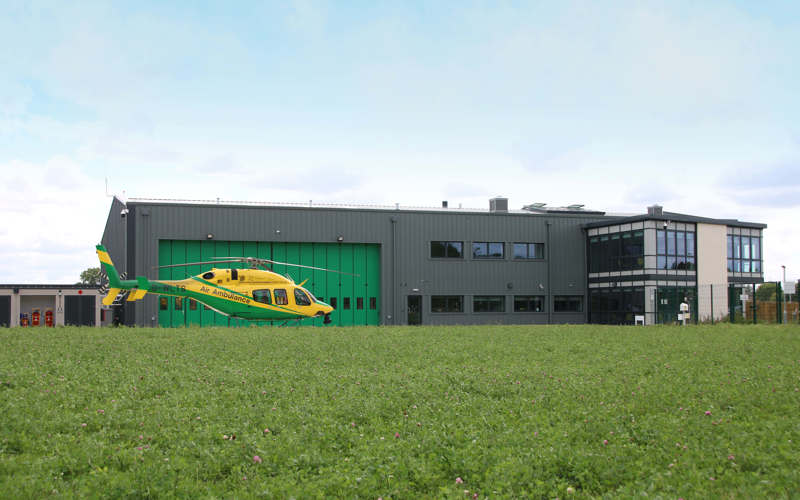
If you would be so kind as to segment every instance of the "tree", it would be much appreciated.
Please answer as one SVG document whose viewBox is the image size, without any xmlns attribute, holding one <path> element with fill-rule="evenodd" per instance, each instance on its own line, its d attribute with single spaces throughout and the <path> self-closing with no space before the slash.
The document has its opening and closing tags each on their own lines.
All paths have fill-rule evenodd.
<svg viewBox="0 0 800 500">
<path fill-rule="evenodd" d="M 768 302 L 777 300 L 777 287 L 776 283 L 772 282 L 763 283 L 757 288 L 755 296 L 757 301 Z"/>
<path fill-rule="evenodd" d="M 102 278 L 101 271 L 99 267 L 94 267 L 84 270 L 80 275 L 80 282 L 76 284 L 90 287 L 99 287 L 102 283 Z"/>
</svg>

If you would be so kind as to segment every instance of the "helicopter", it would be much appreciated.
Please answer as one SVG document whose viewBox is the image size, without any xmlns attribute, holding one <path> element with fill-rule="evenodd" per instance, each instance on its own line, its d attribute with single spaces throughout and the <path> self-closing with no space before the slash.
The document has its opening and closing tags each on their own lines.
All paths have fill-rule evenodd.
<svg viewBox="0 0 800 500">
<path fill-rule="evenodd" d="M 305 281 L 297 285 L 290 276 L 279 274 L 267 268 L 270 264 L 287 265 L 343 274 L 350 274 L 322 268 L 274 261 L 269 259 L 246 257 L 217 257 L 210 261 L 168 265 L 157 267 L 166 268 L 195 265 L 216 265 L 224 263 L 245 263 L 249 268 L 213 268 L 200 274 L 180 280 L 150 280 L 143 276 L 137 276 L 135 280 L 122 280 L 114 265 L 104 245 L 97 245 L 96 250 L 102 268 L 108 279 L 108 293 L 101 302 L 108 306 L 114 303 L 120 293 L 128 292 L 127 301 L 141 300 L 147 293 L 189 298 L 201 303 L 213 310 L 227 316 L 249 320 L 299 320 L 324 316 L 323 324 L 331 323 L 330 313 L 334 310 L 332 306 L 318 299 L 304 287 Z"/>
</svg>

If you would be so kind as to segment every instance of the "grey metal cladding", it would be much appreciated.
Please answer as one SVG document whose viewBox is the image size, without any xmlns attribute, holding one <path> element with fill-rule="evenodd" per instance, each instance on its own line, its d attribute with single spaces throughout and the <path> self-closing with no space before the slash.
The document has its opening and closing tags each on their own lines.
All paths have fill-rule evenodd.
<svg viewBox="0 0 800 500">
<path fill-rule="evenodd" d="M 422 294 L 424 323 L 547 323 L 548 313 L 527 314 L 513 313 L 513 295 L 548 295 L 547 309 L 552 310 L 552 296 L 558 294 L 585 295 L 585 238 L 582 225 L 608 219 L 602 215 L 590 216 L 548 214 L 472 212 L 454 210 L 432 211 L 301 207 L 194 205 L 149 202 L 129 202 L 130 217 L 135 217 L 133 240 L 126 242 L 136 261 L 129 274 L 154 276 L 158 260 L 158 240 L 204 240 L 210 235 L 217 241 L 335 242 L 340 235 L 347 243 L 372 243 L 381 245 L 381 312 L 383 324 L 406 324 L 406 296 L 411 293 Z M 114 200 L 103 239 L 115 262 L 123 262 L 124 224 L 118 213 L 123 206 Z M 430 295 L 455 294 L 465 296 L 464 314 L 430 314 Z M 504 314 L 472 314 L 472 295 L 503 295 L 508 297 Z M 501 242 L 505 243 L 505 258 L 500 261 L 471 259 L 471 242 Z M 549 240 L 543 260 L 514 261 L 512 243 L 517 242 L 546 243 L 549 231 Z M 464 259 L 433 259 L 430 255 L 430 241 L 463 241 Z M 150 317 L 157 316 L 156 299 L 148 295 L 135 310 L 135 324 L 150 325 Z M 552 315 L 550 322 L 584 322 L 586 313 Z"/>
</svg>

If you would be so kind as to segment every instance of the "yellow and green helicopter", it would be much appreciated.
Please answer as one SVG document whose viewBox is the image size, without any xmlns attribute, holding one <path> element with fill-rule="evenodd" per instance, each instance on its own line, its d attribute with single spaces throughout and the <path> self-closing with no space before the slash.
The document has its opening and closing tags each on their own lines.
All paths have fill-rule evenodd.
<svg viewBox="0 0 800 500">
<path fill-rule="evenodd" d="M 297 285 L 290 277 L 279 274 L 265 267 L 273 264 L 293 266 L 344 274 L 349 274 L 322 268 L 249 257 L 220 257 L 210 261 L 159 266 L 163 268 L 196 265 L 216 265 L 224 263 L 245 263 L 250 267 L 243 269 L 225 269 L 213 268 L 200 274 L 181 280 L 150 280 L 143 276 L 137 276 L 135 280 L 122 280 L 116 270 L 104 245 L 97 245 L 96 249 L 102 269 L 108 278 L 109 292 L 103 300 L 103 305 L 112 305 L 122 291 L 129 291 L 127 301 L 140 300 L 148 293 L 193 299 L 224 315 L 249 320 L 298 320 L 323 316 L 325 325 L 331 322 L 330 314 L 335 308 L 317 298 L 302 286 L 305 281 Z"/>
</svg>

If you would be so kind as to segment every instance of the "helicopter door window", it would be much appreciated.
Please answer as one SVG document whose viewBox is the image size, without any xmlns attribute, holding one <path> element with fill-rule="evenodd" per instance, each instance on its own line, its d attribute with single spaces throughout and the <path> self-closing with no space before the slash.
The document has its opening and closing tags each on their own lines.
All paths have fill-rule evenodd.
<svg viewBox="0 0 800 500">
<path fill-rule="evenodd" d="M 253 290 L 252 294 L 255 301 L 265 304 L 271 304 L 271 297 L 270 290 L 266 289 L 262 289 L 260 290 Z"/>
<path fill-rule="evenodd" d="M 238 269 L 234 269 L 231 269 L 231 280 L 238 280 Z"/>
<path fill-rule="evenodd" d="M 288 305 L 288 297 L 285 289 L 274 289 L 275 304 L 280 305 Z"/>
<path fill-rule="evenodd" d="M 307 306 L 311 304 L 311 302 L 306 294 L 302 290 L 298 289 L 294 289 L 295 303 L 300 306 Z"/>
</svg>

